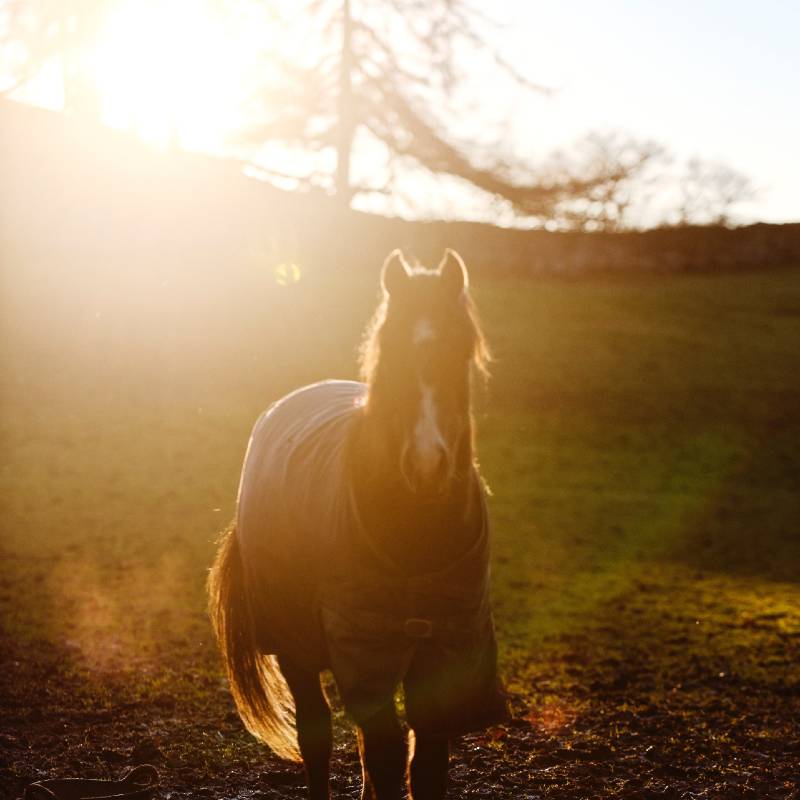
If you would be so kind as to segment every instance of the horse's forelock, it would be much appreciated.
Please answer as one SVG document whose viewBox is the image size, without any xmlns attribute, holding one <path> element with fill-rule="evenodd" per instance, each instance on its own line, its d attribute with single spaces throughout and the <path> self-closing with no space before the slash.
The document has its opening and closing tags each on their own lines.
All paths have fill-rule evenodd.
<svg viewBox="0 0 800 800">
<path fill-rule="evenodd" d="M 359 350 L 360 378 L 371 387 L 373 385 L 380 359 L 380 345 L 381 335 L 387 320 L 390 302 L 389 296 L 385 291 L 365 330 Z M 488 379 L 491 355 L 486 338 L 483 332 L 477 310 L 469 292 L 465 289 L 459 302 L 471 340 L 472 362 L 483 377 Z M 418 268 L 411 273 L 412 278 L 434 276 L 435 272 Z"/>
</svg>

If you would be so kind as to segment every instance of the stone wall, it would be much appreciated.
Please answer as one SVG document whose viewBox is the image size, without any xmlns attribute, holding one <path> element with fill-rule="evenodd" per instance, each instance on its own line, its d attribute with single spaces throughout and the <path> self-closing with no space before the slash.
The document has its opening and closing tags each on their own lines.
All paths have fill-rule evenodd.
<svg viewBox="0 0 800 800">
<path fill-rule="evenodd" d="M 606 272 L 688 272 L 718 270 L 754 269 L 778 266 L 800 266 L 800 223 L 777 225 L 761 223 L 737 228 L 709 227 L 666 228 L 640 232 L 606 233 L 563 233 L 511 230 L 485 225 L 462 223 L 415 223 L 369 218 L 365 216 L 358 226 L 363 229 L 366 241 L 375 246 L 376 255 L 398 244 L 428 263 L 436 259 L 445 246 L 454 247 L 468 257 L 471 265 L 501 274 L 522 275 L 548 274 L 577 275 Z"/>
</svg>

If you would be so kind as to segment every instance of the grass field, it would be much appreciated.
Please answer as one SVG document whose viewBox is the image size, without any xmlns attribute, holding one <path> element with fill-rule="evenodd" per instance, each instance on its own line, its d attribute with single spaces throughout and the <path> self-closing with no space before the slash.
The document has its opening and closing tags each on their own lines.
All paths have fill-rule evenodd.
<svg viewBox="0 0 800 800">
<path fill-rule="evenodd" d="M 785 270 L 750 274 L 511 281 L 476 280 L 475 294 L 495 356 L 490 385 L 476 388 L 480 460 L 493 493 L 494 595 L 503 666 L 515 694 L 516 729 L 483 742 L 494 764 L 512 783 L 488 795 L 565 797 L 600 796 L 586 781 L 606 775 L 602 796 L 671 796 L 663 789 L 701 781 L 713 796 L 793 796 L 792 767 L 800 756 L 800 396 L 800 271 Z M 260 410 L 293 386 L 324 377 L 354 377 L 357 342 L 376 295 L 377 274 L 305 271 L 288 285 L 255 257 L 243 268 L 219 273 L 193 263 L 165 269 L 122 263 L 97 270 L 43 260 L 3 275 L 0 503 L 2 507 L 0 606 L 5 654 L 3 697 L 13 722 L 4 736 L 0 779 L 15 789 L 36 770 L 58 770 L 62 754 L 105 770 L 115 763 L 68 714 L 71 707 L 103 714 L 125 703 L 140 703 L 136 730 L 161 753 L 174 782 L 251 771 L 265 756 L 225 714 L 230 710 L 204 615 L 203 585 L 216 534 L 232 515 L 238 472 L 250 426 Z M 676 774 L 621 765 L 632 752 L 643 759 L 647 732 Z M 575 773 L 602 744 L 619 773 Z M 47 748 L 47 708 L 59 707 L 69 729 Z M 298 797 L 291 785 L 264 796 Z"/>
</svg>

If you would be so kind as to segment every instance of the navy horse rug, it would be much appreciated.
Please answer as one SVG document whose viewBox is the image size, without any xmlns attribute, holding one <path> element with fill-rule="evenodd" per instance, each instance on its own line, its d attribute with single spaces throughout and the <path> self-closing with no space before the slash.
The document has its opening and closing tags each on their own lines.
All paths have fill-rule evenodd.
<svg viewBox="0 0 800 800">
<path fill-rule="evenodd" d="M 489 574 L 488 526 L 483 485 L 476 472 L 471 476 L 472 501 L 477 508 L 475 534 L 468 548 L 443 568 L 424 574 L 410 574 L 380 546 L 360 518 L 352 487 L 352 428 L 365 399 L 367 385 L 350 381 L 326 381 L 299 389 L 273 404 L 256 422 L 250 439 L 240 481 L 236 529 L 247 593 L 258 628 L 259 646 L 263 652 L 288 655 L 293 662 L 313 671 L 331 668 L 346 709 L 358 723 L 374 714 L 401 683 L 404 687 L 406 714 L 410 728 L 449 737 L 505 720 L 505 703 L 496 675 L 496 644 L 488 596 Z"/>
</svg>

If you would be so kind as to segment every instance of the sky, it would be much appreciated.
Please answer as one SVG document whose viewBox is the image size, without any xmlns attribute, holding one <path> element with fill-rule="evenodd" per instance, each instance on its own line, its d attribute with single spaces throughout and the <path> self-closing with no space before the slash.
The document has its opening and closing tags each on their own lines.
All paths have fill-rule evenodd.
<svg viewBox="0 0 800 800">
<path fill-rule="evenodd" d="M 741 220 L 800 221 L 800 157 L 800 0 L 762 0 L 755 2 L 707 0 L 604 0 L 496 0 L 472 3 L 503 23 L 488 36 L 498 51 L 529 78 L 554 90 L 549 97 L 499 86 L 496 71 L 484 70 L 479 59 L 473 59 L 467 89 L 476 112 L 455 121 L 454 129 L 479 137 L 486 120 L 503 120 L 504 148 L 532 165 L 557 148 L 565 150 L 588 131 L 624 133 L 663 144 L 674 158 L 670 169 L 677 175 L 690 157 L 722 162 L 750 177 L 758 193 L 753 201 L 740 207 Z M 242 121 L 235 107 L 249 84 L 265 68 L 256 51 L 265 44 L 264 4 L 249 5 L 260 18 L 219 20 L 201 13 L 208 0 L 120 0 L 121 12 L 92 56 L 110 120 L 120 124 L 140 116 L 139 132 L 157 138 L 168 127 L 167 114 L 183 126 L 182 142 L 191 148 L 209 150 L 233 121 Z M 469 194 L 459 189 L 433 200 L 441 186 L 412 177 L 406 189 L 411 211 L 434 216 L 450 205 L 450 216 L 480 217 L 481 204 L 471 207 Z M 43 79 L 27 97 L 58 107 L 50 83 Z M 143 16 L 147 7 L 159 8 L 160 24 L 154 27 Z M 182 41 L 183 57 L 176 60 L 172 42 Z M 146 60 L 140 58 L 142 39 L 149 38 Z M 208 52 L 216 47 L 218 58 L 208 59 Z M 235 34 L 225 38 L 228 23 Z"/>
<path fill-rule="evenodd" d="M 763 0 L 756 2 L 706 0 L 658 2 L 654 0 L 569 0 L 545 3 L 504 0 L 493 8 L 508 24 L 501 38 L 507 58 L 520 65 L 530 77 L 557 90 L 551 99 L 530 98 L 514 107 L 511 129 L 519 147 L 530 147 L 531 131 L 535 131 L 535 149 L 543 151 L 566 144 L 587 130 L 623 130 L 641 138 L 662 142 L 680 162 L 693 156 L 722 161 L 751 177 L 759 194 L 747 208 L 749 216 L 766 221 L 800 221 L 800 3 L 795 0 Z"/>
</svg>

